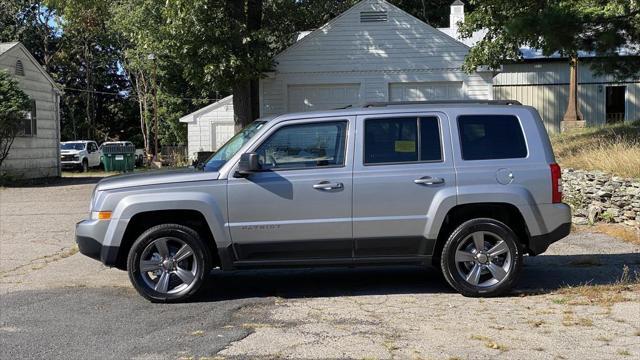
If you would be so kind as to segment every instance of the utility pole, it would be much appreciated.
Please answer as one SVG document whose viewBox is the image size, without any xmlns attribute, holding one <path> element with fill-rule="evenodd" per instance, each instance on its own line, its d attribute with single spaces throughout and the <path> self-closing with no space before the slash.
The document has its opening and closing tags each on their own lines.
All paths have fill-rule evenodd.
<svg viewBox="0 0 640 360">
<path fill-rule="evenodd" d="M 158 149 L 158 112 L 157 89 L 157 71 L 156 54 L 152 53 L 148 55 L 148 59 L 152 61 L 152 71 L 153 93 L 154 109 L 153 113 L 154 119 L 154 161 L 157 161 L 159 152 Z"/>
</svg>

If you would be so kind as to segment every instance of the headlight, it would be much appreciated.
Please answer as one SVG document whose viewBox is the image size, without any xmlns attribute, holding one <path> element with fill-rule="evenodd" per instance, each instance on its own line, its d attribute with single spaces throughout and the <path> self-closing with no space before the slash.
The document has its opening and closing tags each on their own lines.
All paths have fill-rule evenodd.
<svg viewBox="0 0 640 360">
<path fill-rule="evenodd" d="M 110 211 L 92 211 L 91 214 L 91 219 L 94 220 L 109 220 L 111 217 L 112 212 Z"/>
</svg>

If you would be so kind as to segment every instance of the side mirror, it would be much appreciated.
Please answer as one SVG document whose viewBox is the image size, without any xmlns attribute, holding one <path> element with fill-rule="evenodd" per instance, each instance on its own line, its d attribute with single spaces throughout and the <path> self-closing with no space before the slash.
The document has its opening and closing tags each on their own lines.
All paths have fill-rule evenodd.
<svg viewBox="0 0 640 360">
<path fill-rule="evenodd" d="M 252 174 L 261 170 L 260 165 L 258 161 L 258 153 L 245 153 L 241 155 L 241 156 L 236 174 L 237 177 L 246 177 Z"/>
</svg>

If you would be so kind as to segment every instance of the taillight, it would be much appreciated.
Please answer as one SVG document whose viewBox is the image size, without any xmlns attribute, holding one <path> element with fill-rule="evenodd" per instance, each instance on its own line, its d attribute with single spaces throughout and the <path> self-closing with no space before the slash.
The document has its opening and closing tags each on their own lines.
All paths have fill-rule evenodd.
<svg viewBox="0 0 640 360">
<path fill-rule="evenodd" d="M 562 203 L 562 188 L 561 169 L 559 165 L 555 163 L 550 164 L 552 187 L 552 203 Z"/>
</svg>

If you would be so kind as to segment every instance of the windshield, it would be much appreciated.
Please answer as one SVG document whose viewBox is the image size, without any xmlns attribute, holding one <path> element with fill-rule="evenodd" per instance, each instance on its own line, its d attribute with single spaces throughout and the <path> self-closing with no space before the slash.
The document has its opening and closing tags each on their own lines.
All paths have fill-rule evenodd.
<svg viewBox="0 0 640 360">
<path fill-rule="evenodd" d="M 254 121 L 233 137 L 212 155 L 206 162 L 204 168 L 205 171 L 217 171 L 232 157 L 238 152 L 240 148 L 250 140 L 265 123 L 264 121 Z"/>
<path fill-rule="evenodd" d="M 83 143 L 63 143 L 65 144 L 61 144 L 61 150 L 84 150 L 85 148 L 85 144 Z"/>
</svg>

